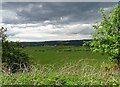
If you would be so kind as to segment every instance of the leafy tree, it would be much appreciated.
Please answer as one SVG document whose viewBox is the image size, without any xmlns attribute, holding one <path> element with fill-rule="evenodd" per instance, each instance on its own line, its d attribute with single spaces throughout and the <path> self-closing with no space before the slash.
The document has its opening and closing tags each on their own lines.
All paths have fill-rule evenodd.
<svg viewBox="0 0 120 87">
<path fill-rule="evenodd" d="M 99 24 L 98 22 L 93 25 L 94 30 L 95 28 L 95 33 L 93 35 L 93 39 L 90 44 L 92 50 L 95 52 L 97 51 L 98 52 L 108 54 L 110 59 L 115 60 L 117 60 L 117 63 L 119 67 L 119 72 L 120 70 L 120 8 L 117 4 L 113 9 L 112 8 L 108 16 L 105 14 L 103 9 L 101 7 L 100 11 L 102 14 L 103 19 L 102 20 Z"/>
<path fill-rule="evenodd" d="M 2 63 L 5 69 L 6 67 L 7 69 L 7 71 L 12 72 L 16 72 L 21 69 L 21 70 L 26 69 L 28 70 L 30 62 L 30 57 L 21 49 L 23 48 L 20 48 L 17 44 L 17 42 L 8 41 L 7 39 L 7 35 L 6 37 L 5 32 L 8 30 L 6 28 L 2 27 L 0 29 L 0 36 L 2 43 Z"/>
</svg>

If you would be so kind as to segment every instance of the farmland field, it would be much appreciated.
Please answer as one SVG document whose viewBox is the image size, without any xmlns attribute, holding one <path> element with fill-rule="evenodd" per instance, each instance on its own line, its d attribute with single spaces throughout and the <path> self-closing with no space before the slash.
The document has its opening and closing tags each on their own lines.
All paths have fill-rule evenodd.
<svg viewBox="0 0 120 87">
<path fill-rule="evenodd" d="M 92 63 L 92 65 L 95 64 L 99 65 L 104 62 L 109 63 L 107 55 L 103 55 L 99 53 L 93 53 L 92 50 L 91 52 L 89 48 L 77 46 L 27 46 L 29 47 L 25 47 L 24 50 L 30 55 L 31 55 L 33 62 L 33 63 L 42 64 L 42 65 L 47 64 L 56 64 L 57 67 L 58 65 L 58 67 L 66 63 L 68 63 L 75 62 L 80 60 L 84 62 L 82 63 L 87 63 L 91 65 Z"/>
<path fill-rule="evenodd" d="M 3 85 L 40 85 L 109 85 L 117 85 L 119 87 L 120 80 L 119 77 L 120 75 L 116 72 L 118 71 L 111 68 L 112 63 L 107 59 L 109 57 L 106 55 L 102 55 L 98 53 L 94 53 L 87 48 L 85 47 L 67 46 L 28 46 L 23 48 L 25 52 L 27 52 L 32 58 L 32 62 L 33 64 L 31 68 L 30 72 L 19 72 L 14 74 L 10 74 L 4 73 L 1 75 Z M 106 67 L 110 70 L 109 71 L 105 70 L 105 66 Z"/>
</svg>

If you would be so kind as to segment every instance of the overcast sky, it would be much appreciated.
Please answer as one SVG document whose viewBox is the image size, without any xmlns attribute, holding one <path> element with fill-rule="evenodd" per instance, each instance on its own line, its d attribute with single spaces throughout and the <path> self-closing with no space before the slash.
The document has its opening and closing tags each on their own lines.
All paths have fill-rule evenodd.
<svg viewBox="0 0 120 87">
<path fill-rule="evenodd" d="M 2 25 L 8 28 L 7 35 L 9 35 L 9 40 L 16 41 L 31 41 L 29 42 L 36 41 L 41 41 L 60 40 L 74 40 L 89 39 L 93 37 L 91 36 L 94 32 L 93 28 L 90 26 L 94 23 L 101 20 L 101 16 L 99 10 L 102 7 L 107 15 L 112 7 L 113 8 L 117 3 L 118 2 L 55 2 L 57 3 L 53 2 L 19 2 L 5 2 L 1 4 L 2 6 L 2 8 L 0 8 L 0 13 L 2 13 L 2 15 L 0 14 L 1 20 L 2 18 L 2 23 L 0 23 L 0 25 Z"/>
</svg>

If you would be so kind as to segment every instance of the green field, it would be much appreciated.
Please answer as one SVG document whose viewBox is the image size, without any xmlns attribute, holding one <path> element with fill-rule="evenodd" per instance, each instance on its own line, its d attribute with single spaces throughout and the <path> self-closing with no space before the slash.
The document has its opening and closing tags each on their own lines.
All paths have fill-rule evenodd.
<svg viewBox="0 0 120 87">
<path fill-rule="evenodd" d="M 75 46 L 27 46 L 29 47 L 25 47 L 24 50 L 30 55 L 31 55 L 33 62 L 37 64 L 43 64 L 41 65 L 48 64 L 55 64 L 57 68 L 58 65 L 58 67 L 64 64 L 79 61 L 79 60 L 82 61 L 83 64 L 87 64 L 87 63 L 91 65 L 92 64 L 96 65 L 95 64 L 99 65 L 104 62 L 109 63 L 110 61 L 109 62 L 108 57 L 107 55 L 103 55 L 99 53 L 93 53 L 93 52 L 88 49 L 90 48 Z"/>
<path fill-rule="evenodd" d="M 0 77 L 2 78 L 2 84 L 5 85 L 47 85 L 54 85 L 52 86 L 59 85 L 116 85 L 116 87 L 119 87 L 120 85 L 120 80 L 119 78 L 120 74 L 117 73 L 117 70 L 113 70 L 111 67 L 112 63 L 108 60 L 108 56 L 106 55 L 102 55 L 99 53 L 94 53 L 87 48 L 85 47 L 67 46 L 28 46 L 23 48 L 25 52 L 27 52 L 32 58 L 32 64 L 30 72 L 20 72 L 12 74 L 3 73 Z M 105 68 L 106 67 L 111 70 L 107 71 Z"/>
</svg>

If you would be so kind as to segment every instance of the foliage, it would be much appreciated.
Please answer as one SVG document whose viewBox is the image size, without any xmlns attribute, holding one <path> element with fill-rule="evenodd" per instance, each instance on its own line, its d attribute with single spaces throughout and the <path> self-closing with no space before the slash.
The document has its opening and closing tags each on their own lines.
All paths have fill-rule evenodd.
<svg viewBox="0 0 120 87">
<path fill-rule="evenodd" d="M 120 9 L 118 5 L 116 5 L 110 12 L 108 16 L 107 17 L 102 8 L 100 10 L 101 14 L 102 12 L 102 17 L 103 17 L 102 21 L 99 23 L 94 24 L 93 27 L 95 29 L 95 33 L 94 33 L 92 42 L 90 44 L 91 48 L 94 52 L 98 51 L 99 52 L 104 53 L 109 55 L 110 59 L 114 59 L 118 60 L 118 64 L 120 67 Z"/>
<path fill-rule="evenodd" d="M 88 65 L 85 64 L 80 67 L 78 63 L 77 65 L 78 62 L 75 63 L 67 64 L 61 68 L 57 70 L 49 70 L 51 66 L 41 66 L 37 65 L 38 68 L 39 66 L 39 69 L 31 68 L 34 70 L 28 73 L 19 73 L 11 74 L 3 73 L 1 77 L 2 79 L 2 84 L 5 85 L 55 85 L 53 86 L 58 85 L 106 85 L 108 87 L 110 84 L 111 86 L 115 85 L 115 87 L 119 87 L 120 85 L 120 78 L 119 80 L 120 74 L 116 72 L 113 72 L 116 70 L 104 71 L 103 71 L 105 67 L 101 66 L 98 70 L 96 66 L 92 67 Z M 47 71 L 44 69 L 47 68 Z"/>
<path fill-rule="evenodd" d="M 17 42 L 14 42 L 6 40 L 7 38 L 6 34 L 5 36 L 5 31 L 6 31 L 8 30 L 2 27 L 0 30 L 2 39 L 2 59 L 3 67 L 3 71 L 14 72 L 15 72 L 21 69 L 26 68 L 27 69 L 29 65 L 30 61 L 30 56 L 29 58 L 28 54 L 25 53 L 22 49 L 22 47 L 21 49 L 18 45 L 17 47 Z"/>
</svg>

